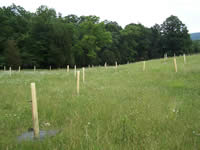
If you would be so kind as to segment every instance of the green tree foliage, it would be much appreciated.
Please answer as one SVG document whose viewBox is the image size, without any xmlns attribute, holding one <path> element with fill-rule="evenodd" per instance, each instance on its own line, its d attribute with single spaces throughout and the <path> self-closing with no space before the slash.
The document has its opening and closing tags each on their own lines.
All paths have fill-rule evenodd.
<svg viewBox="0 0 200 150">
<path fill-rule="evenodd" d="M 103 48 L 103 49 L 100 53 L 102 60 L 102 64 L 104 64 L 104 62 L 108 62 L 108 64 L 114 64 L 115 62 L 116 61 L 120 63 L 122 63 L 120 51 L 120 44 L 122 27 L 116 22 L 108 21 L 104 21 L 106 31 L 110 32 L 112 37 L 112 43 Z M 110 50 L 105 52 L 104 51 L 104 50 Z M 106 53 L 106 56 L 109 56 L 107 57 L 105 57 L 105 56 Z M 110 53 L 110 57 L 109 55 Z"/>
<path fill-rule="evenodd" d="M 200 53 L 200 40 L 196 40 L 192 42 L 192 46 L 191 53 Z"/>
<path fill-rule="evenodd" d="M 8 40 L 6 43 L 4 54 L 5 58 L 5 61 L 7 65 L 15 68 L 21 65 L 21 60 L 19 50 L 17 47 L 16 42 L 13 40 Z"/>
<path fill-rule="evenodd" d="M 48 65 L 49 65 L 48 59 L 50 47 L 51 46 L 50 39 L 50 33 L 52 32 L 53 26 L 54 21 L 56 21 L 56 13 L 54 9 L 50 9 L 45 6 L 42 6 L 37 9 L 36 13 L 37 14 L 32 17 L 32 24 L 30 34 L 31 41 L 29 49 L 30 49 L 33 57 L 32 59 L 33 65 L 44 67 Z"/>
<path fill-rule="evenodd" d="M 43 5 L 38 8 L 35 13 L 30 13 L 23 8 L 14 4 L 7 7 L 0 7 L 0 67 L 7 65 L 17 66 L 21 64 L 25 68 L 29 68 L 35 65 L 42 68 L 46 68 L 50 65 L 53 67 L 66 67 L 68 64 L 72 66 L 76 64 L 78 66 L 97 65 L 101 64 L 102 65 L 106 62 L 111 65 L 114 65 L 115 61 L 122 64 L 124 63 L 163 57 L 163 53 L 168 53 L 168 55 L 188 53 L 195 53 L 199 52 L 199 42 L 194 42 L 192 43 L 186 26 L 175 16 L 171 16 L 164 21 L 162 25 L 157 24 L 150 28 L 145 27 L 141 24 L 129 24 L 123 29 L 117 22 L 109 21 L 105 21 L 101 22 L 99 17 L 95 16 L 81 16 L 79 17 L 73 14 L 62 17 L 62 14 L 58 13 L 53 9 Z"/>
<path fill-rule="evenodd" d="M 113 51 L 109 50 L 104 50 L 101 56 L 102 56 L 102 62 L 105 62 L 110 65 L 114 65 L 116 60 L 116 57 Z"/>
<path fill-rule="evenodd" d="M 151 42 L 150 47 L 151 47 L 149 53 L 149 58 L 159 58 L 163 56 L 166 52 L 162 50 L 162 45 L 161 41 L 162 43 L 161 29 L 160 25 L 156 24 L 152 27 L 151 28 L 151 39 L 150 37 Z"/>
<path fill-rule="evenodd" d="M 19 54 L 22 59 L 23 59 L 22 62 L 24 61 L 23 56 L 24 50 L 26 46 L 24 42 L 27 36 L 27 34 L 30 28 L 30 21 L 31 13 L 30 13 L 26 11 L 21 7 L 13 4 L 12 6 L 0 8 L 0 65 L 2 66 L 7 64 L 8 65 L 5 58 L 9 56 L 5 56 L 3 55 L 8 53 L 5 52 L 5 54 L 4 51 L 8 50 L 8 46 L 12 43 L 12 45 L 16 45 L 13 47 L 18 47 L 19 49 L 20 54 Z M 14 42 L 9 42 L 9 40 L 14 40 Z"/>
<path fill-rule="evenodd" d="M 121 31 L 121 47 L 120 49 L 122 57 L 122 62 L 125 63 L 127 62 L 125 61 L 130 61 L 128 62 L 139 60 L 149 59 L 149 54 L 151 41 L 150 40 L 151 34 L 151 30 L 147 28 L 140 24 L 130 24 L 126 26 L 124 30 Z"/>
<path fill-rule="evenodd" d="M 96 65 L 100 63 L 100 60 L 97 54 L 98 52 L 102 50 L 102 48 L 112 43 L 112 38 L 110 32 L 108 32 L 105 30 L 105 26 L 103 22 L 101 23 L 99 23 L 99 18 L 95 16 L 86 16 L 88 17 L 81 16 L 80 21 L 81 19 L 78 29 L 78 41 L 75 45 L 74 47 L 75 49 L 75 60 L 76 64 L 80 65 L 95 64 L 97 64 Z"/>
<path fill-rule="evenodd" d="M 137 36 L 138 32 L 136 28 L 134 27 L 136 26 L 131 25 L 127 25 L 123 31 L 122 29 L 120 36 L 121 34 L 120 44 L 121 42 L 120 47 L 121 61 L 122 63 L 126 63 L 127 61 L 132 62 L 130 61 L 135 61 L 135 60 L 137 53 L 136 49 L 137 45 L 137 43 L 135 37 Z"/>
<path fill-rule="evenodd" d="M 186 25 L 181 22 L 178 18 L 178 17 L 172 15 L 165 20 L 161 26 L 161 28 L 163 40 L 162 42 L 163 48 L 168 54 L 172 56 L 172 55 L 177 54 L 177 55 L 185 53 L 188 53 L 190 48 L 191 48 L 191 41 L 190 36 L 188 33 L 188 31 Z"/>
<path fill-rule="evenodd" d="M 72 58 L 73 58 L 72 48 L 73 40 L 74 29 L 73 24 L 68 23 L 68 24 L 65 23 L 61 20 L 57 20 L 57 21 L 53 23 L 51 29 L 49 33 L 49 41 L 50 45 L 49 46 L 48 57 L 48 61 L 49 65 L 52 64 L 53 64 L 57 67 L 63 67 L 67 65 L 65 64 L 73 64 Z"/>
</svg>

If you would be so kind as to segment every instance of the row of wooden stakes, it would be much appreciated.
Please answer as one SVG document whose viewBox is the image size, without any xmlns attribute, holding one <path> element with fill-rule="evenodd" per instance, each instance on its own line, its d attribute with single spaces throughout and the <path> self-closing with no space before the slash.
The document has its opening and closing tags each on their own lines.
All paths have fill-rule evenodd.
<svg viewBox="0 0 200 150">
<path fill-rule="evenodd" d="M 40 138 L 39 124 L 38 115 L 37 100 L 36 94 L 36 90 L 35 83 L 31 83 L 31 87 L 32 103 L 32 112 L 33 128 L 34 138 L 38 139 L 39 138 Z M 75 78 L 77 75 L 77 95 L 79 95 L 80 74 L 80 71 L 76 71 L 76 65 L 74 68 L 74 74 Z M 83 66 L 82 70 L 83 84 L 85 81 L 85 69 Z M 69 65 L 67 65 L 67 72 L 69 72 Z M 105 67 L 107 67 L 107 65 L 105 62 Z M 117 62 L 116 64 L 116 69 L 117 67 Z M 36 70 L 35 68 L 34 66 L 34 70 Z"/>
<path fill-rule="evenodd" d="M 40 138 L 39 127 L 38 112 L 37 105 L 36 90 L 35 83 L 31 83 L 31 87 L 32 103 L 32 113 L 33 127 L 34 137 L 36 138 Z M 80 75 L 80 71 L 76 71 L 76 67 L 75 65 L 74 74 L 76 77 L 77 75 L 77 95 L 79 95 L 79 87 Z M 83 79 L 83 82 L 85 82 L 85 68 L 82 68 L 83 76 L 82 75 Z M 177 73 L 177 68 L 176 59 L 174 56 L 174 62 L 175 70 Z M 143 71 L 145 71 L 145 60 L 143 63 Z M 184 54 L 184 63 L 186 63 L 186 58 Z M 166 61 L 167 57 L 166 54 L 164 58 Z M 69 72 L 69 66 L 68 64 L 67 69 Z M 105 62 L 105 67 L 107 67 L 106 63 Z M 117 65 L 116 66 L 117 68 Z"/>
<path fill-rule="evenodd" d="M 174 64 L 175 72 L 177 72 L 177 67 L 176 58 L 174 54 Z M 12 68 L 10 66 L 9 69 L 9 73 L 11 77 L 12 72 Z M 76 77 L 76 71 L 77 73 L 76 68 L 76 64 L 74 67 L 74 74 Z M 164 61 L 168 60 L 167 59 L 167 54 L 164 54 Z M 184 59 L 184 64 L 186 64 L 186 58 L 185 54 L 183 55 Z M 145 71 L 145 61 L 143 61 L 143 71 Z M 115 62 L 115 68 L 119 67 L 118 66 L 117 62 Z M 69 72 L 69 65 L 67 65 L 67 72 Z M 107 64 L 105 61 L 104 67 L 107 68 Z M 20 65 L 18 70 L 20 73 L 21 69 L 21 68 Z M 34 73 L 36 70 L 36 66 L 34 66 Z M 4 71 L 6 71 L 6 67 L 4 65 Z M 49 69 L 50 71 L 51 69 L 51 65 Z M 87 67 L 90 68 L 90 66 Z"/>
<path fill-rule="evenodd" d="M 9 71 L 10 77 L 12 74 L 12 69 L 13 68 L 9 67 Z M 76 71 L 77 73 L 76 68 L 76 64 L 74 67 L 74 74 L 76 77 Z M 21 72 L 21 66 L 19 66 L 18 71 L 19 72 Z M 119 67 L 118 66 L 116 61 L 115 64 L 115 68 Z M 69 65 L 67 65 L 67 72 L 69 72 Z M 36 70 L 36 66 L 35 65 L 33 69 L 35 73 Z M 106 61 L 104 67 L 107 68 L 107 64 Z M 6 71 L 6 66 L 4 66 L 4 71 Z M 51 70 L 51 66 L 50 65 L 49 70 Z M 87 67 L 90 68 L 90 65 Z"/>
</svg>

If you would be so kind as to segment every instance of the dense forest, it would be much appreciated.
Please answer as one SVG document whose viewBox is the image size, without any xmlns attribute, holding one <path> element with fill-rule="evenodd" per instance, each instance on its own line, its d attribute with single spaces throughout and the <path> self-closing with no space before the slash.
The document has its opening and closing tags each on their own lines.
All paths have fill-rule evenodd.
<svg viewBox="0 0 200 150">
<path fill-rule="evenodd" d="M 124 64 L 128 62 L 132 62 L 162 57 L 166 52 L 168 56 L 179 55 L 184 53 L 188 54 L 200 52 L 200 45 L 197 43 L 193 44 L 187 29 L 186 25 L 181 22 L 178 17 L 172 15 L 165 20 L 161 25 L 156 24 L 150 28 L 148 28 L 141 24 L 130 23 L 123 28 L 116 22 L 110 21 L 100 21 L 100 18 L 96 16 L 81 16 L 79 17 L 75 15 L 62 16 L 62 14 L 58 13 L 53 9 L 46 6 L 40 6 L 35 13 L 32 13 L 19 6 L 14 5 L 0 8 L 0 67 L 7 66 L 18 67 L 19 65 L 25 68 L 31 68 L 35 65 L 39 68 L 48 68 L 51 64 L 52 68 L 65 67 L 69 64 L 70 66 L 77 65 L 78 67 L 90 65 L 103 65 L 106 61 L 108 65 L 113 65 L 116 61 L 120 64 Z"/>
</svg>

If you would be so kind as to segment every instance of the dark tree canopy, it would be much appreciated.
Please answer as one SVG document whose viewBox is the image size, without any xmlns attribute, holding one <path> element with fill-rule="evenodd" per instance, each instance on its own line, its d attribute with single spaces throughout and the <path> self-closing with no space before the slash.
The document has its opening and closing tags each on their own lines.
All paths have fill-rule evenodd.
<svg viewBox="0 0 200 150">
<path fill-rule="evenodd" d="M 17 47 L 16 42 L 13 40 L 7 40 L 5 47 L 6 47 L 4 51 L 4 55 L 5 63 L 9 65 L 10 66 L 14 67 L 15 68 L 21 65 L 21 60 L 19 50 Z"/>
<path fill-rule="evenodd" d="M 127 25 L 124 29 L 116 22 L 106 20 L 101 22 L 99 16 L 81 16 L 79 17 L 73 14 L 66 16 L 62 16 L 62 14 L 53 9 L 43 5 L 38 8 L 35 13 L 31 13 L 23 8 L 14 4 L 8 7 L 0 7 L 0 67 L 7 66 L 12 66 L 16 67 L 20 65 L 25 68 L 29 68 L 35 66 L 42 68 L 47 68 L 51 65 L 53 68 L 62 67 L 66 67 L 68 64 L 72 66 L 76 64 L 78 67 L 90 65 L 102 65 L 106 62 L 110 65 L 114 65 L 115 61 L 121 64 L 130 62 L 163 57 L 163 53 L 168 53 L 168 55 L 188 53 L 195 53 L 200 52 L 200 47 L 198 41 L 192 44 L 187 28 L 176 16 L 171 16 L 164 21 L 161 25 L 156 24 L 152 27 L 148 28 L 141 24 L 136 24 L 132 23 Z"/>
<path fill-rule="evenodd" d="M 165 20 L 161 26 L 161 32 L 163 39 L 163 43 L 162 43 L 164 50 L 165 51 L 171 55 L 176 54 L 180 55 L 178 54 L 188 53 L 190 48 L 191 48 L 191 43 L 190 36 L 188 33 L 188 31 L 186 25 L 181 22 L 178 18 L 178 17 L 171 15 L 173 16 L 171 16 Z"/>
</svg>

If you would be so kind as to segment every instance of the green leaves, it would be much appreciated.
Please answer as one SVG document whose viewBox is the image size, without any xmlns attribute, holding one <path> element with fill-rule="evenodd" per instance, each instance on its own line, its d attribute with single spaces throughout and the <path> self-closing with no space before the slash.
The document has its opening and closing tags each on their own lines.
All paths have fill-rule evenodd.
<svg viewBox="0 0 200 150">
<path fill-rule="evenodd" d="M 10 66 L 15 67 L 15 68 L 21 65 L 21 60 L 19 50 L 16 45 L 16 42 L 13 40 L 8 40 L 6 43 L 6 48 L 4 53 L 5 59 L 6 64 Z"/>
<path fill-rule="evenodd" d="M 188 49 L 190 49 L 191 45 L 191 40 L 189 35 L 188 32 L 186 25 L 181 22 L 178 17 L 172 15 L 165 20 L 161 26 L 161 31 L 163 39 L 162 43 L 163 45 L 163 46 L 169 55 L 173 56 L 175 54 L 180 55 L 178 54 L 188 53 Z"/>
<path fill-rule="evenodd" d="M 83 61 L 84 59 L 83 65 L 90 64 L 98 64 L 98 55 L 97 53 L 102 50 L 102 48 L 112 43 L 112 38 L 110 33 L 105 30 L 105 26 L 104 23 L 98 23 L 97 25 L 98 20 L 99 19 L 93 16 L 89 16 L 87 17 L 81 17 L 82 20 L 78 27 L 78 32 L 79 30 L 77 37 L 79 39 L 76 45 L 77 46 L 83 51 L 82 57 L 84 57 Z M 79 59 L 80 55 L 78 58 L 76 56 L 76 62 L 80 65 Z"/>
<path fill-rule="evenodd" d="M 12 50 L 16 53 L 18 59 L 23 68 L 31 68 L 35 65 L 42 68 L 49 68 L 50 64 L 53 68 L 60 67 L 66 67 L 68 64 L 72 66 L 76 64 L 78 67 L 90 65 L 102 65 L 106 62 L 113 65 L 116 60 L 120 64 L 149 59 L 162 57 L 164 53 L 168 53 L 168 56 L 176 54 L 191 53 L 198 52 L 198 44 L 194 43 L 193 46 L 186 26 L 175 16 L 171 16 L 161 25 L 156 24 L 152 28 L 148 28 L 140 24 L 136 24 L 132 23 L 127 25 L 124 29 L 116 22 L 106 21 L 101 22 L 99 17 L 95 16 L 77 16 L 72 14 L 64 17 L 53 9 L 43 5 L 38 8 L 35 13 L 31 13 L 25 10 L 21 7 L 13 4 L 12 6 L 0 8 L 0 66 L 11 64 L 6 60 L 13 60 L 8 58 L 8 54 L 12 56 L 13 55 Z M 13 40 L 15 44 L 7 44 L 8 40 Z"/>
</svg>

